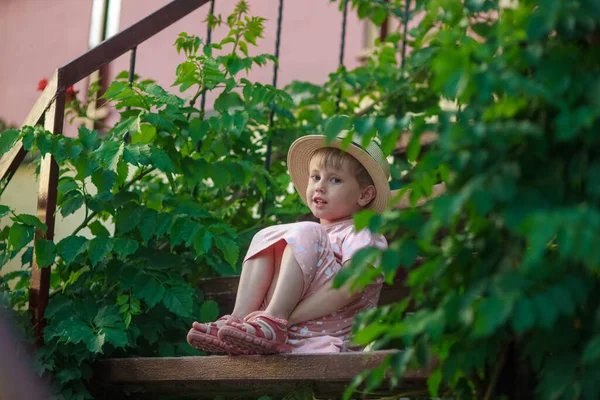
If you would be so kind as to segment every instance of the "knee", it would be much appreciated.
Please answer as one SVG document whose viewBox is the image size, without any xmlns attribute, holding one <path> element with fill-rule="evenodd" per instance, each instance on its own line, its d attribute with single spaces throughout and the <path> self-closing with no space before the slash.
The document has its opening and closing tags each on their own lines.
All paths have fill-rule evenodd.
<svg viewBox="0 0 600 400">
<path fill-rule="evenodd" d="M 312 240 L 316 241 L 320 241 L 323 237 L 327 237 L 327 234 L 323 226 L 318 223 L 309 221 L 305 221 L 303 222 L 299 222 L 296 224 L 296 231 L 304 237 L 308 237 Z"/>
<path fill-rule="evenodd" d="M 322 225 L 316 222 L 308 221 L 302 221 L 304 222 L 299 222 L 295 224 L 299 230 L 313 231 L 314 232 L 320 233 L 324 233 L 325 231 Z"/>
</svg>

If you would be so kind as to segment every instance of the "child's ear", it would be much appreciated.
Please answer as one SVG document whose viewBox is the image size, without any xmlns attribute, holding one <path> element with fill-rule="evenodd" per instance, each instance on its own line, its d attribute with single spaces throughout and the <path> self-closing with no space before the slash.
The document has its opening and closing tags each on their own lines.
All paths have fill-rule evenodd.
<svg viewBox="0 0 600 400">
<path fill-rule="evenodd" d="M 362 207 L 364 207 L 368 205 L 376 196 L 376 189 L 373 185 L 369 185 L 363 189 L 362 190 L 361 195 L 358 200 L 358 204 Z"/>
</svg>

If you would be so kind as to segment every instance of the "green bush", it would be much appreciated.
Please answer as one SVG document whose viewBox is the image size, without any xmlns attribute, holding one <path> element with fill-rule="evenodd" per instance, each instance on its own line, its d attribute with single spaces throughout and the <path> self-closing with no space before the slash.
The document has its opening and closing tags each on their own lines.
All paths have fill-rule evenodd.
<svg viewBox="0 0 600 400">
<path fill-rule="evenodd" d="M 425 263 L 407 273 L 411 296 L 406 301 L 365 314 L 355 327 L 356 341 L 405 349 L 375 370 L 357 377 L 354 387 L 364 383 L 369 390 L 380 386 L 387 370 L 393 375 L 392 384 L 398 384 L 406 368 L 438 361 L 428 381 L 431 396 L 450 393 L 459 398 L 597 399 L 600 392 L 600 251 L 596 245 L 600 234 L 600 55 L 600 4 L 596 1 L 519 1 L 504 9 L 495 1 L 418 1 L 414 13 L 424 13 L 421 23 L 410 31 L 412 52 L 406 61 L 407 66 L 424 63 L 427 67 L 416 83 L 437 98 L 445 98 L 459 104 L 453 112 L 436 107 L 421 108 L 413 120 L 413 148 L 407 153 L 410 161 L 420 160 L 409 174 L 401 194 L 410 189 L 414 200 L 430 193 L 433 183 L 444 180 L 449 192 L 420 210 L 394 211 L 373 219 L 364 214 L 357 223 L 402 233 L 382 255 L 382 268 L 388 281 L 421 256 Z M 360 15 L 376 19 L 381 12 L 403 15 L 402 3 L 353 0 Z M 363 265 L 378 252 L 364 251 L 338 280 L 353 279 L 358 286 L 366 284 L 372 276 Z M 425 128 L 439 133 L 439 139 L 430 151 L 419 157 L 418 137 Z M 417 311 L 405 312 L 410 300 Z"/>
</svg>

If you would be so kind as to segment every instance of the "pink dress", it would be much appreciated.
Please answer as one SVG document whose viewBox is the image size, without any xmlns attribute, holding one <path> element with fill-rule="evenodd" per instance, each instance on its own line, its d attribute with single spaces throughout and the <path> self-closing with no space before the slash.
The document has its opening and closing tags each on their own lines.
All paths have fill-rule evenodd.
<svg viewBox="0 0 600 400">
<path fill-rule="evenodd" d="M 268 227 L 258 232 L 253 239 L 244 261 L 283 240 L 292 250 L 295 258 L 304 273 L 304 284 L 302 300 L 312 295 L 315 291 L 329 282 L 342 267 L 361 248 L 372 246 L 387 248 L 387 242 L 383 236 L 374 234 L 366 229 L 355 233 L 352 218 L 327 225 L 323 225 L 313 222 L 301 222 Z M 359 297 L 351 303 L 339 310 L 323 317 L 294 325 L 289 328 L 289 339 L 293 353 L 336 352 L 347 351 L 350 333 L 354 318 L 358 312 L 377 306 L 383 279 L 378 281 L 366 287 Z M 266 298 L 264 303 L 265 307 L 270 298 Z"/>
</svg>

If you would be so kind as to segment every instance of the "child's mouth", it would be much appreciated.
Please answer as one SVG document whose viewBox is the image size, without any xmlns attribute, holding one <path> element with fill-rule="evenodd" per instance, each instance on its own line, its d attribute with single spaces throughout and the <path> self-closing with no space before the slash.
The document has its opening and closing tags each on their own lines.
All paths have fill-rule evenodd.
<svg viewBox="0 0 600 400">
<path fill-rule="evenodd" d="M 320 198 L 314 198 L 313 201 L 317 207 L 321 207 L 326 205 L 327 203 L 327 202 Z"/>
</svg>

